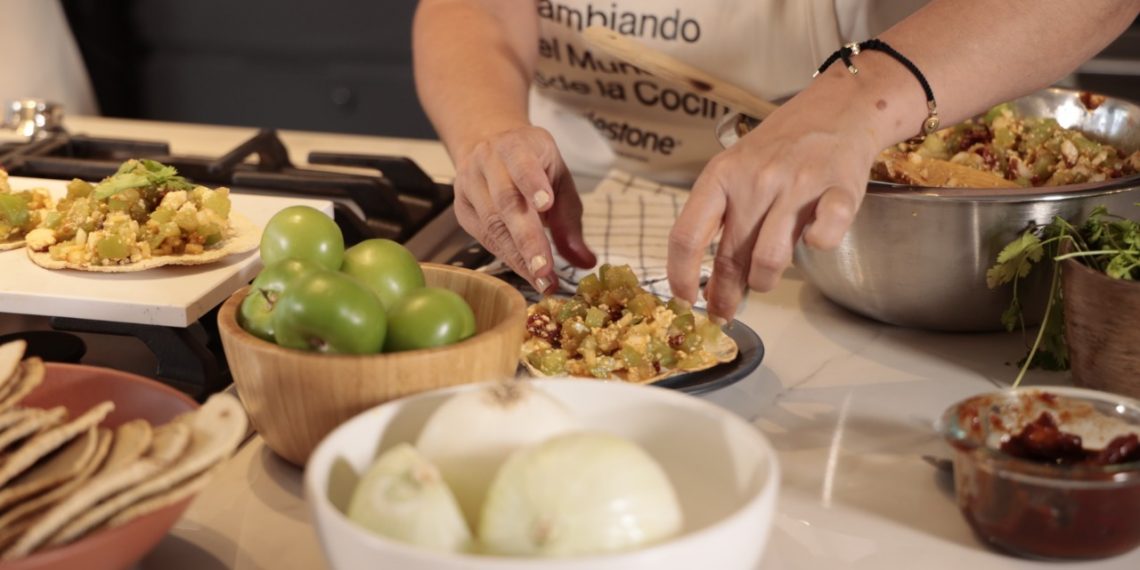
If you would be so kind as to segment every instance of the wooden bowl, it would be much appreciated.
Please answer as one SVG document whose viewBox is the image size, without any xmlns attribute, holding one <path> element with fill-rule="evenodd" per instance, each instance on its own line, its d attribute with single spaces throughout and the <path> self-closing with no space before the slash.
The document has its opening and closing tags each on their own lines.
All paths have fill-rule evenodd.
<svg viewBox="0 0 1140 570">
<path fill-rule="evenodd" d="M 115 427 L 124 422 L 141 418 L 159 426 L 181 414 L 199 407 L 192 399 L 172 388 L 147 378 L 115 370 L 81 365 L 46 363 L 45 381 L 23 400 L 23 405 L 43 408 L 65 406 L 71 417 L 76 417 L 98 403 L 107 400 L 115 402 L 115 410 L 100 424 L 106 427 Z M 92 570 L 125 570 L 132 567 L 163 538 L 189 505 L 193 498 L 188 498 L 115 528 L 94 532 L 68 545 L 44 550 L 22 559 L 3 562 L 0 566 L 5 570 L 59 570 L 81 568 Z"/>
<path fill-rule="evenodd" d="M 1140 311 L 1140 282 L 1112 278 L 1071 258 L 1061 262 L 1065 336 L 1074 381 L 1076 385 L 1140 399 L 1140 328 L 1135 324 Z"/>
<path fill-rule="evenodd" d="M 450 289 L 463 297 L 475 312 L 477 333 L 472 337 L 457 344 L 438 348 L 374 355 L 331 355 L 287 349 L 255 337 L 241 328 L 235 316 L 249 288 L 238 290 L 223 305 L 218 316 L 220 334 L 233 379 L 253 425 L 271 450 L 296 466 L 303 466 L 313 449 L 332 429 L 359 413 L 387 401 L 433 389 L 467 383 L 495 380 L 514 376 L 525 331 L 526 301 L 517 290 L 495 277 L 465 269 L 435 264 L 422 264 L 427 285 Z"/>
</svg>

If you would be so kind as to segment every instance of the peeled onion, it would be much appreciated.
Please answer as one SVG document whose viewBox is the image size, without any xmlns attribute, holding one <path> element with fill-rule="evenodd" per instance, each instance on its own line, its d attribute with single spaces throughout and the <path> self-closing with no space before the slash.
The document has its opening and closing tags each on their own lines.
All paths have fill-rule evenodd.
<svg viewBox="0 0 1140 570">
<path fill-rule="evenodd" d="M 488 388 L 457 394 L 445 402 L 429 418 L 416 443 L 417 450 L 438 467 L 444 479 L 455 494 L 465 518 L 472 527 L 478 522 L 486 491 L 499 468 L 515 450 L 579 428 L 578 421 L 565 406 L 545 393 L 523 382 L 500 383 Z"/>
<path fill-rule="evenodd" d="M 355 490 L 349 504 L 347 514 L 352 521 L 377 534 L 410 544 L 434 550 L 453 552 L 462 551 L 470 545 L 472 536 L 455 499 L 437 469 L 409 444 L 404 443 L 394 447 L 380 456 L 364 475 Z"/>
<path fill-rule="evenodd" d="M 614 435 L 592 432 L 578 432 L 559 436 L 513 454 L 503 466 L 489 489 L 478 529 L 483 548 L 490 553 L 510 555 L 555 557 L 596 554 L 633 549 L 664 540 L 681 531 L 682 515 L 676 494 L 664 471 L 649 454 L 633 442 Z"/>
</svg>

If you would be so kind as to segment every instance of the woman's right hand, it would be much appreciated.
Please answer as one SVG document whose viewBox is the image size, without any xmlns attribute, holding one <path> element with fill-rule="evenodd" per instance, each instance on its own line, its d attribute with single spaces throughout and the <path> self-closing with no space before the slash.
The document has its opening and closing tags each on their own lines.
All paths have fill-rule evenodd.
<svg viewBox="0 0 1140 570">
<path fill-rule="evenodd" d="M 548 292 L 556 284 L 551 246 L 542 227 L 549 227 L 558 251 L 566 261 L 587 269 L 597 262 L 582 238 L 582 205 L 573 181 L 552 137 L 546 130 L 526 124 L 498 132 L 479 141 L 458 157 L 456 178 L 454 183 L 456 215 L 462 227 L 489 250 L 542 293 Z"/>
</svg>

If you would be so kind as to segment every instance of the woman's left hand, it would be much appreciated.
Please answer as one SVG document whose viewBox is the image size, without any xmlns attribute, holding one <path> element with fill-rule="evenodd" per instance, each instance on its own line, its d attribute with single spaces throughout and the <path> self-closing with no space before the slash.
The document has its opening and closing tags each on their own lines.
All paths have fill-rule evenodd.
<svg viewBox="0 0 1140 570">
<path fill-rule="evenodd" d="M 874 158 L 881 147 L 866 115 L 860 116 L 844 105 L 821 106 L 804 98 L 819 98 L 804 92 L 780 108 L 732 147 L 715 156 L 702 171 L 669 237 L 668 277 L 674 295 L 690 301 L 697 299 L 701 259 L 720 229 L 724 228 L 715 257 L 713 273 L 705 289 L 710 316 L 730 321 L 748 288 L 765 292 L 773 288 L 792 259 L 794 245 L 802 237 L 807 247 L 835 249 L 850 226 L 864 194 Z"/>
</svg>

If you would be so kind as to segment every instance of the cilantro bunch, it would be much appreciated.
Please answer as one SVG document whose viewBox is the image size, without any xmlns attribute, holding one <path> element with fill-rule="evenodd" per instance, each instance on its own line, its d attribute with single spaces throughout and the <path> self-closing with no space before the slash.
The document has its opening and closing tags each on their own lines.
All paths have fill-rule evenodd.
<svg viewBox="0 0 1140 570">
<path fill-rule="evenodd" d="M 1058 216 L 1047 224 L 1032 226 L 1001 250 L 994 265 L 986 273 L 987 286 L 993 289 L 1012 282 L 1013 294 L 1010 306 L 1002 313 L 1002 324 L 1010 331 L 1017 329 L 1025 330 L 1024 315 L 1018 292 L 1019 280 L 1028 276 L 1034 265 L 1046 258 L 1053 260 L 1050 290 L 1044 316 L 1036 337 L 1027 354 L 1019 363 L 1021 368 L 1013 385 L 1017 386 L 1030 366 L 1051 370 L 1066 370 L 1069 365 L 1068 352 L 1064 337 L 1064 321 L 1059 261 L 1075 257 L 1087 266 L 1112 278 L 1128 280 L 1140 280 L 1140 222 L 1108 213 L 1105 207 L 1099 206 L 1092 211 L 1084 223 L 1079 227 Z"/>
</svg>

